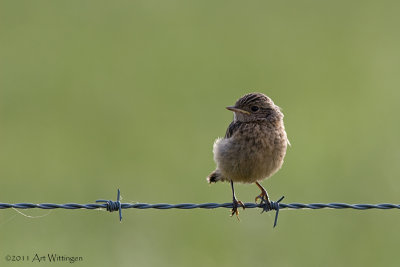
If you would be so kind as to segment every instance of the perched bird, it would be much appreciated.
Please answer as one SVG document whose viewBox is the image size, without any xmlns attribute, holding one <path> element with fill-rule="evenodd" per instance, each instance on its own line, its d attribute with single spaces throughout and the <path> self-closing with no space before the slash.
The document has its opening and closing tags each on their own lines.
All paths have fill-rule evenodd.
<svg viewBox="0 0 400 267">
<path fill-rule="evenodd" d="M 258 199 L 270 207 L 270 201 L 266 190 L 260 185 L 260 181 L 271 176 L 281 168 L 286 153 L 287 145 L 290 144 L 287 138 L 283 121 L 284 116 L 279 107 L 268 97 L 261 93 L 251 93 L 245 95 L 238 100 L 234 106 L 227 107 L 227 109 L 234 112 L 234 118 L 227 130 L 224 138 L 220 138 L 216 139 L 213 148 L 214 157 L 217 167 L 207 178 L 209 183 L 214 183 L 220 181 L 230 182 L 233 196 L 233 207 L 231 216 L 234 214 L 238 215 L 238 209 L 239 205 L 245 208 L 245 205 L 240 201 L 236 199 L 233 182 L 248 183 L 255 183 L 262 192 L 255 199 L 256 203 Z"/>
</svg>

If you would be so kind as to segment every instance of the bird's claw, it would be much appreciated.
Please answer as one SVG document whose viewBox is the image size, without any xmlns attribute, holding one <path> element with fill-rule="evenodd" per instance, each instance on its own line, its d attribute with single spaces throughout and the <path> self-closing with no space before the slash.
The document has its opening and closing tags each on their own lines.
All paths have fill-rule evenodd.
<svg viewBox="0 0 400 267">
<path fill-rule="evenodd" d="M 265 191 L 262 191 L 260 195 L 258 195 L 255 199 L 256 204 L 259 198 L 260 200 L 260 204 L 263 204 L 267 205 L 269 211 L 271 208 L 271 203 L 267 194 Z"/>
<path fill-rule="evenodd" d="M 240 220 L 238 214 L 239 216 L 238 207 L 241 206 L 244 210 L 245 208 L 245 206 L 242 201 L 236 200 L 238 199 L 233 199 L 232 206 L 233 207 L 231 211 L 231 215 L 232 217 L 235 213 L 238 219 L 239 220 Z"/>
</svg>

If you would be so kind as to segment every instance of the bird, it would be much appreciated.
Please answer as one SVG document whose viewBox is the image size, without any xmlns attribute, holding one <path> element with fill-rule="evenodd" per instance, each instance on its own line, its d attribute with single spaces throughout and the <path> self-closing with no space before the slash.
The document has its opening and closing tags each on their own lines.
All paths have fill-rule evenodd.
<svg viewBox="0 0 400 267">
<path fill-rule="evenodd" d="M 232 206 L 231 215 L 232 217 L 235 213 L 238 219 L 238 207 L 246 208 L 243 202 L 237 199 L 235 194 L 234 183 L 255 184 L 261 190 L 260 194 L 256 196 L 255 201 L 266 205 L 271 209 L 271 203 L 267 191 L 259 182 L 274 175 L 282 166 L 287 148 L 290 143 L 287 137 L 283 120 L 284 116 L 279 106 L 275 105 L 271 98 L 262 93 L 249 93 L 240 98 L 236 101 L 235 105 L 226 107 L 230 111 L 234 114 L 233 120 L 227 128 L 224 138 L 217 138 L 214 143 L 213 148 L 214 160 L 216 164 L 216 169 L 208 175 L 207 179 L 208 183 L 225 182 L 230 182 L 232 193 Z"/>
</svg>

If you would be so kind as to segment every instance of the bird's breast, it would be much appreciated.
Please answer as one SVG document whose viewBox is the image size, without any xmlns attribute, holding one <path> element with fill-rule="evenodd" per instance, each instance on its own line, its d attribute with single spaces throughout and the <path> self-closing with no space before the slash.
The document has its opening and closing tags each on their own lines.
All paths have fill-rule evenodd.
<svg viewBox="0 0 400 267">
<path fill-rule="evenodd" d="M 282 165 L 287 146 L 286 135 L 284 128 L 282 129 L 260 124 L 244 124 L 231 138 L 219 139 L 214 143 L 214 158 L 222 174 L 229 179 L 236 181 L 247 183 L 251 183 L 268 177 L 275 173 Z"/>
</svg>

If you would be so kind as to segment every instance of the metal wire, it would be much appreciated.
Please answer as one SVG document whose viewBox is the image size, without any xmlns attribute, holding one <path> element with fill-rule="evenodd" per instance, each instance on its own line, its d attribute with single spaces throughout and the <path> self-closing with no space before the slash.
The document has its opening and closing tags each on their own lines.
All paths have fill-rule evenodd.
<svg viewBox="0 0 400 267">
<path fill-rule="evenodd" d="M 96 203 L 105 202 L 102 204 L 86 204 L 68 203 L 64 204 L 44 203 L 39 204 L 27 203 L 20 203 L 14 204 L 4 203 L 0 203 L 0 209 L 6 209 L 10 208 L 21 209 L 30 209 L 34 208 L 45 209 L 95 209 L 104 208 L 108 211 L 112 212 L 115 211 L 119 211 L 120 220 L 122 220 L 122 209 L 128 209 L 132 208 L 137 209 L 193 209 L 199 208 L 202 209 L 233 208 L 232 202 L 228 203 L 204 203 L 200 204 L 188 203 L 172 204 L 160 203 L 156 204 L 138 203 L 133 204 L 131 203 L 120 203 L 120 190 L 118 189 L 117 201 L 105 200 L 97 200 Z M 312 203 L 308 204 L 298 203 L 289 203 L 291 204 L 280 203 L 284 197 L 282 197 L 277 201 L 271 201 L 269 206 L 265 203 L 244 203 L 246 209 L 253 208 L 261 208 L 264 213 L 272 210 L 276 211 L 274 223 L 274 227 L 276 226 L 279 212 L 280 209 L 322 209 L 326 208 L 333 209 L 355 209 L 359 210 L 378 209 L 400 209 L 400 204 L 383 203 L 379 204 L 358 204 L 336 203 Z"/>
</svg>

